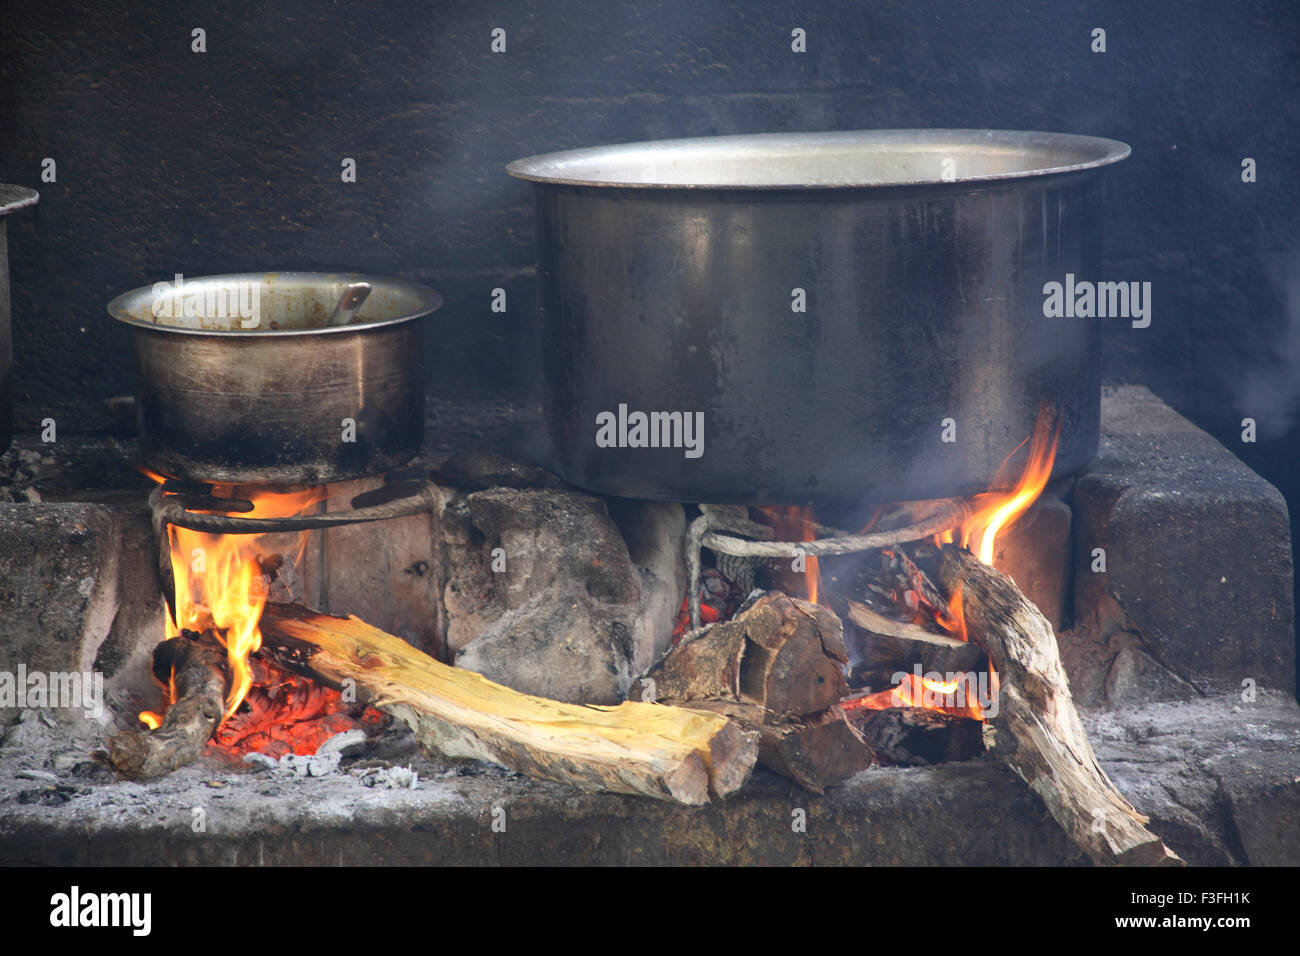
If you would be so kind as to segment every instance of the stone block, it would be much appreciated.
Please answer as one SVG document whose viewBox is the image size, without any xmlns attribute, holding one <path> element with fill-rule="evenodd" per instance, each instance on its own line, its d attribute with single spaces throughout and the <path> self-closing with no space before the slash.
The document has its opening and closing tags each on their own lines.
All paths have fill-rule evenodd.
<svg viewBox="0 0 1300 956">
<path fill-rule="evenodd" d="M 45 709 L 59 722 L 107 719 L 107 707 L 98 707 L 99 715 L 91 715 L 79 702 L 61 698 L 48 683 L 54 675 L 94 675 L 98 651 L 110 633 L 119 605 L 118 578 L 120 538 L 119 522 L 110 508 L 95 504 L 59 503 L 55 504 L 0 504 L 0 723 L 12 722 L 25 707 Z"/>
<path fill-rule="evenodd" d="M 655 502 L 625 499 L 610 499 L 608 505 L 611 516 L 618 526 L 627 545 L 630 559 L 640 575 L 641 607 L 632 626 L 633 674 L 642 673 L 669 649 L 673 626 L 686 592 L 687 573 L 685 558 L 686 520 L 684 506 L 675 502 Z"/>
<path fill-rule="evenodd" d="M 1295 678 L 1293 570 L 1287 506 L 1280 493 L 1211 437 L 1168 407 L 1144 387 L 1107 388 L 1103 394 L 1101 447 L 1096 458 L 1076 484 L 1072 504 L 1075 522 L 1075 624 L 1106 637 L 1122 629 L 1138 635 L 1143 654 L 1202 693 L 1239 690 L 1244 680 L 1292 692 Z"/>
<path fill-rule="evenodd" d="M 466 667 L 517 690 L 572 702 L 616 704 L 630 684 L 638 663 L 651 659 L 654 638 L 643 622 L 641 576 L 602 498 L 569 491 L 497 488 L 472 493 L 465 499 L 472 531 L 455 550 L 463 554 L 477 548 L 482 557 L 458 579 L 453 602 L 470 609 L 479 631 L 471 634 L 454 621 L 451 626 L 456 665 Z M 489 598 L 472 592 L 486 586 L 492 591 Z"/>
</svg>

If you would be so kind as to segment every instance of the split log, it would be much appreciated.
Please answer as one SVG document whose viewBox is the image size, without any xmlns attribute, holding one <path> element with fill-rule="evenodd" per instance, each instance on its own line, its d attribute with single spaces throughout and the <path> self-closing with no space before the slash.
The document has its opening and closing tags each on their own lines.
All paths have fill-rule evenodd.
<svg viewBox="0 0 1300 956">
<path fill-rule="evenodd" d="M 837 705 L 822 712 L 783 722 L 759 725 L 760 742 L 759 759 L 767 768 L 791 779 L 810 791 L 820 794 L 829 786 L 843 782 L 870 766 L 874 755 L 859 731 L 851 725 L 841 707 Z"/>
<path fill-rule="evenodd" d="M 707 627 L 677 647 L 632 686 L 629 696 L 725 715 L 759 735 L 758 762 L 818 793 L 868 767 L 873 754 L 838 705 L 848 688 L 842 671 L 846 660 L 841 621 L 828 609 L 777 592 L 766 593 L 732 620 Z"/>
<path fill-rule="evenodd" d="M 870 748 L 879 756 L 896 764 L 921 766 L 971 759 L 984 752 L 983 721 L 922 707 L 890 707 L 881 710 L 865 709 L 850 711 L 850 722 L 859 729 Z"/>
<path fill-rule="evenodd" d="M 1001 681 L 995 725 L 998 738 L 1008 733 L 1015 748 L 1006 756 L 1011 766 L 1041 798 L 1068 836 L 1100 865 L 1181 865 L 1183 861 L 1146 828 L 1147 819 L 1118 792 L 1096 760 L 1074 704 L 1052 626 L 1011 580 L 954 545 L 945 545 L 939 557 L 939 581 L 950 595 L 959 590 L 969 635 L 986 649 Z"/>
<path fill-rule="evenodd" d="M 445 756 L 486 760 L 528 775 L 569 784 L 585 789 L 644 795 L 698 806 L 736 791 L 747 779 L 758 754 L 755 737 L 723 716 L 648 703 L 626 702 L 616 706 L 574 705 L 518 693 L 471 671 L 442 664 L 401 640 L 352 617 L 338 618 L 292 605 L 268 604 L 262 616 L 263 650 L 281 665 L 337 687 L 350 680 L 367 703 L 408 723 L 421 746 Z"/>
<path fill-rule="evenodd" d="M 796 717 L 822 712 L 838 704 L 848 691 L 843 669 L 847 660 L 841 622 L 829 609 L 771 591 L 760 598 L 730 621 L 714 624 L 677 646 L 645 675 L 628 696 L 633 699 L 646 698 L 675 701 L 731 701 L 758 704 L 775 715 Z"/>
<path fill-rule="evenodd" d="M 816 714 L 784 719 L 775 717 L 763 707 L 750 703 L 715 701 L 672 701 L 676 706 L 722 714 L 746 729 L 757 733 L 759 742 L 758 763 L 793 780 L 809 791 L 820 794 L 829 786 L 840 783 L 868 767 L 872 760 L 872 751 L 838 705 Z"/>
<path fill-rule="evenodd" d="M 178 700 L 167 710 L 160 727 L 151 731 L 129 729 L 111 737 L 102 756 L 115 771 L 127 779 L 146 780 L 163 776 L 195 760 L 200 754 L 218 726 L 224 711 L 226 688 L 226 651 L 216 643 L 194 638 L 187 635 L 165 641 L 155 649 L 153 667 L 155 675 L 165 682 L 173 678 Z"/>
<path fill-rule="evenodd" d="M 855 668 L 860 670 L 892 673 L 898 670 L 910 671 L 919 663 L 925 672 L 964 673 L 977 669 L 984 652 L 979 646 L 944 635 L 932 633 L 917 625 L 891 619 L 860 602 L 848 599 L 844 616 L 847 622 L 862 633 L 864 640 L 849 642 L 858 645 L 859 655 L 854 661 Z"/>
</svg>

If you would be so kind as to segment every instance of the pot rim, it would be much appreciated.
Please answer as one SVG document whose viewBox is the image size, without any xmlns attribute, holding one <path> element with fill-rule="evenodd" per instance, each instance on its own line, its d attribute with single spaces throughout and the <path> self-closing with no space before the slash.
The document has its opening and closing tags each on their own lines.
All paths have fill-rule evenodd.
<svg viewBox="0 0 1300 956">
<path fill-rule="evenodd" d="M 403 293 L 414 298 L 416 306 L 395 316 L 338 326 L 299 328 L 212 329 L 168 325 L 144 316 L 151 316 L 155 286 L 173 284 L 163 282 L 122 293 L 109 302 L 105 309 L 112 318 L 134 328 L 154 332 L 222 338 L 263 339 L 290 338 L 347 333 L 388 327 L 416 320 L 435 312 L 445 301 L 438 292 L 420 283 L 400 278 L 357 273 L 336 273 L 274 271 L 264 272 L 217 274 L 183 279 L 185 286 L 223 286 L 241 282 L 286 281 L 291 288 L 295 285 L 330 285 L 361 281 L 370 283 L 374 288 Z"/>
<path fill-rule="evenodd" d="M 521 158 L 506 165 L 508 175 L 538 184 L 640 190 L 728 191 L 877 189 L 922 186 L 943 188 L 1031 179 L 1098 169 L 1126 159 L 1131 153 L 1130 145 L 1116 140 L 1085 135 L 1013 130 L 941 129 L 886 129 L 872 130 L 748 134 L 644 141 L 567 150 Z M 954 150 L 987 148 L 1074 152 L 1078 161 L 945 180 L 940 178 L 875 178 L 858 175 L 832 181 L 801 180 L 793 175 L 756 182 L 673 182 L 661 175 L 640 181 L 621 174 L 620 164 L 661 161 L 673 152 L 699 163 L 715 152 L 729 151 L 733 162 L 738 151 L 753 158 L 786 150 L 795 159 L 800 151 L 852 147 L 920 149 L 937 154 L 944 145 Z M 616 164 L 602 173 L 601 164 Z"/>
<path fill-rule="evenodd" d="M 0 216 L 4 216 L 19 209 L 34 205 L 39 201 L 39 194 L 36 190 L 20 185 L 0 183 Z"/>
</svg>

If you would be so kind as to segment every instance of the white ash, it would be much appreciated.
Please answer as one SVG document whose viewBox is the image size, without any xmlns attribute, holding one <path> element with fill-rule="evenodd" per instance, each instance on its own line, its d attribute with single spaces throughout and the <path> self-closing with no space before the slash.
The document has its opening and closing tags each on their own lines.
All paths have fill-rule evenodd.
<svg viewBox="0 0 1300 956">
<path fill-rule="evenodd" d="M 298 777 L 259 769 L 230 759 L 213 747 L 195 762 L 157 780 L 142 782 L 117 779 L 107 768 L 89 758 L 92 750 L 103 743 L 102 738 L 74 737 L 59 727 L 48 728 L 33 711 L 27 722 L 49 732 L 10 732 L 0 746 L 0 858 L 6 837 L 35 821 L 56 822 L 83 837 L 101 827 L 135 823 L 151 832 L 160 827 L 190 834 L 194 807 L 204 807 L 208 833 L 247 832 L 253 848 L 262 828 L 299 827 L 316 822 L 349 827 L 360 821 L 388 821 L 394 813 L 449 812 L 432 808 L 465 805 L 491 807 L 503 786 L 567 794 L 562 785 L 526 780 L 490 764 L 473 761 L 449 761 L 423 753 L 404 724 L 395 725 L 367 745 L 363 758 L 347 757 L 338 771 L 322 777 Z M 401 768 L 403 773 L 378 775 L 372 784 L 349 771 L 365 768 Z M 59 783 L 18 775 L 32 770 L 55 774 Z M 399 785 L 408 767 L 415 787 Z"/>
<path fill-rule="evenodd" d="M 392 789 L 407 789 L 414 790 L 418 788 L 419 772 L 408 766 L 354 768 L 350 772 L 364 786 L 373 788 Z"/>
<path fill-rule="evenodd" d="M 59 783 L 59 778 L 56 774 L 45 771 L 37 770 L 22 770 L 17 772 L 15 776 L 21 779 L 25 779 L 55 784 Z"/>
<path fill-rule="evenodd" d="M 258 752 L 248 753 L 243 760 L 251 765 L 269 770 L 278 775 L 297 778 L 312 777 L 322 777 L 335 773 L 339 768 L 343 756 L 356 752 L 365 747 L 366 737 L 364 730 L 354 729 L 330 737 L 320 745 L 314 755 L 287 754 L 277 759 Z"/>
</svg>

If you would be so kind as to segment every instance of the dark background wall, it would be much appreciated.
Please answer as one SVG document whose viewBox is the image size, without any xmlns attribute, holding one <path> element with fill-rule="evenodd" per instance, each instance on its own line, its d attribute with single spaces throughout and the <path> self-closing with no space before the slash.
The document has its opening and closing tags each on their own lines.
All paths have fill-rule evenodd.
<svg viewBox="0 0 1300 956">
<path fill-rule="evenodd" d="M 1106 323 L 1105 364 L 1111 378 L 1144 382 L 1208 429 L 1300 504 L 1300 179 L 1300 6 L 1292 2 L 1025 3 L 913 0 L 874 2 L 577 2 L 172 3 L 158 10 L 72 0 L 7 0 L 0 22 L 0 180 L 40 188 L 41 204 L 11 219 L 18 427 L 30 428 L 48 414 L 74 432 L 106 428 L 99 400 L 131 391 L 129 337 L 103 314 L 109 297 L 174 275 L 286 269 L 370 271 L 425 279 L 447 297 L 432 324 L 431 379 L 435 391 L 526 395 L 534 386 L 532 196 L 501 170 L 513 158 L 556 149 L 646 138 L 766 131 L 945 126 L 1038 129 L 1103 135 L 1130 142 L 1134 156 L 1110 173 L 1106 278 L 1152 281 L 1154 313 L 1150 329 Z M 1259 421 L 1261 442 L 1243 446 L 1239 422 L 1247 414 Z M 490 311 L 490 291 L 500 285 L 510 294 L 507 313 Z M 808 53 L 790 52 L 791 28 L 807 30 Z M 357 183 L 340 182 L 342 157 L 357 159 Z M 490 53 L 492 28 L 507 30 L 507 53 Z M 39 182 L 44 157 L 57 160 L 57 183 Z M 1107 53 L 1090 52 L 1092 28 L 1106 29 Z M 1241 182 L 1242 158 L 1258 161 L 1258 182 Z M 207 53 L 191 53 L 192 28 L 206 29 Z"/>
</svg>

